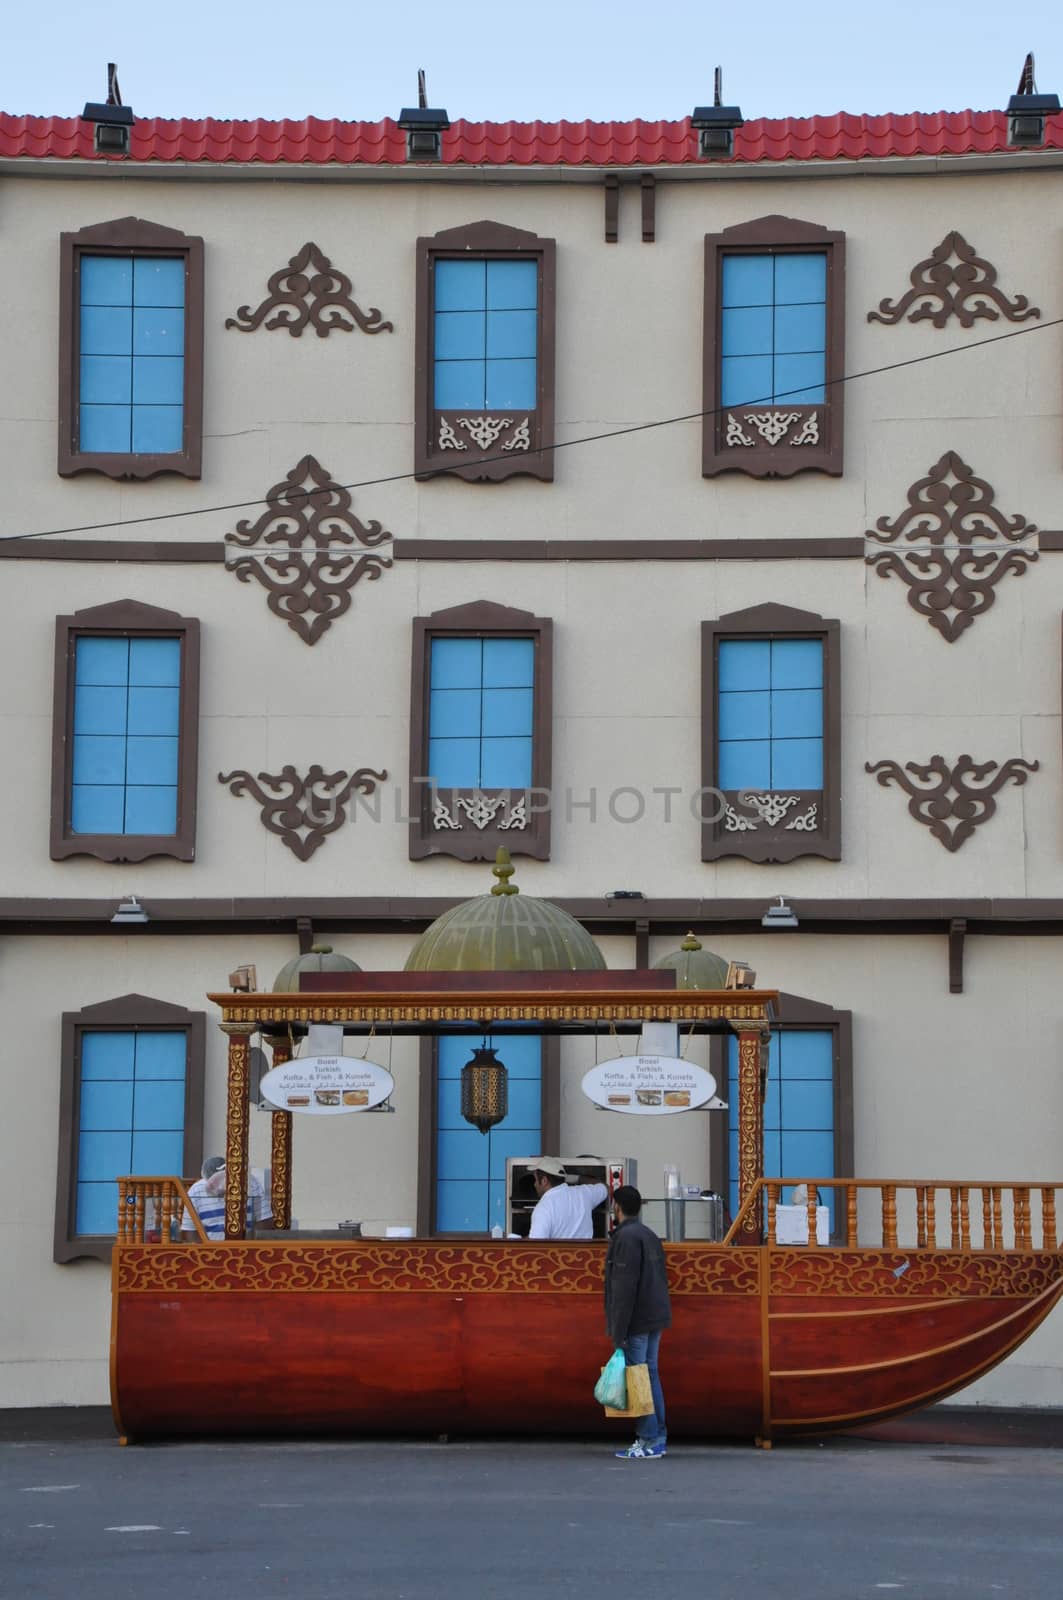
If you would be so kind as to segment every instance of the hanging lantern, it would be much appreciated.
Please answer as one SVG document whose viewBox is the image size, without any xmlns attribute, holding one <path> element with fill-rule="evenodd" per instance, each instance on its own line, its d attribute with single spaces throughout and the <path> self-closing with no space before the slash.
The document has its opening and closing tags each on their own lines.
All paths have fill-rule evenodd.
<svg viewBox="0 0 1063 1600">
<path fill-rule="evenodd" d="M 498 1060 L 494 1048 L 482 1047 L 475 1050 L 473 1056 L 461 1071 L 461 1113 L 464 1119 L 475 1126 L 484 1134 L 504 1119 L 508 1111 L 508 1072 L 506 1066 Z"/>
</svg>

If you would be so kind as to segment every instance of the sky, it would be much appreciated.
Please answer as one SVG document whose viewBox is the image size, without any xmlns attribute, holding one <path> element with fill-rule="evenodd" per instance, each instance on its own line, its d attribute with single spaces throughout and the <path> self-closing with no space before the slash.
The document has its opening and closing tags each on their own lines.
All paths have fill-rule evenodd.
<svg viewBox="0 0 1063 1600">
<path fill-rule="evenodd" d="M 426 69 L 430 104 L 472 121 L 679 119 L 712 98 L 713 68 L 722 65 L 725 103 L 738 104 L 746 117 L 1003 108 L 1016 88 L 1025 54 L 1035 51 L 1039 91 L 1063 94 L 1063 3 L 1058 0 L 901 0 L 880 9 L 858 0 L 685 0 L 431 0 L 302 0 L 181 0 L 177 6 L 131 5 L 128 0 L 39 0 L 37 5 L 9 6 L 0 43 L 0 111 L 76 116 L 86 101 L 106 99 L 106 62 L 117 62 L 123 101 L 142 116 L 378 120 L 416 102 L 417 69 Z"/>
</svg>

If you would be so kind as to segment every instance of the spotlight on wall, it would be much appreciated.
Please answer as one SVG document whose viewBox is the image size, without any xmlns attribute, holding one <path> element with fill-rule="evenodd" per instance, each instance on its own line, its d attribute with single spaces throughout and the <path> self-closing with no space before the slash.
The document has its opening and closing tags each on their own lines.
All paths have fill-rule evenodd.
<svg viewBox="0 0 1063 1600">
<path fill-rule="evenodd" d="M 771 930 L 799 927 L 799 921 L 795 913 L 783 896 L 779 894 L 776 904 L 769 906 L 766 910 L 761 920 L 761 926 L 766 929 Z"/>
<path fill-rule="evenodd" d="M 148 914 L 135 895 L 130 895 L 119 903 L 116 911 L 110 920 L 112 924 L 147 924 L 150 920 Z"/>
<path fill-rule="evenodd" d="M 1058 114 L 1061 108 L 1059 97 L 1053 94 L 1038 94 L 1034 77 L 1034 58 L 1032 52 L 1026 57 L 1017 92 L 1010 98 L 1007 109 L 1009 144 L 1013 146 L 1039 146 L 1044 145 L 1047 117 Z"/>
<path fill-rule="evenodd" d="M 731 961 L 728 966 L 724 986 L 725 990 L 750 990 L 755 987 L 756 973 L 749 965 L 743 962 Z"/>
<path fill-rule="evenodd" d="M 97 153 L 123 155 L 129 154 L 131 132 L 134 116 L 132 108 L 122 105 L 115 64 L 108 63 L 108 94 L 106 103 L 89 102 L 85 105 L 81 119 L 94 124 L 94 148 Z"/>
<path fill-rule="evenodd" d="M 240 966 L 229 974 L 229 982 L 231 989 L 235 992 L 257 992 L 257 971 L 254 964 Z"/>
<path fill-rule="evenodd" d="M 735 130 L 743 125 L 744 121 L 739 106 L 722 106 L 722 70 L 717 66 L 714 76 L 714 100 L 712 106 L 696 106 L 691 117 L 691 126 L 698 134 L 698 154 L 701 159 L 727 158 L 733 155 Z"/>
</svg>

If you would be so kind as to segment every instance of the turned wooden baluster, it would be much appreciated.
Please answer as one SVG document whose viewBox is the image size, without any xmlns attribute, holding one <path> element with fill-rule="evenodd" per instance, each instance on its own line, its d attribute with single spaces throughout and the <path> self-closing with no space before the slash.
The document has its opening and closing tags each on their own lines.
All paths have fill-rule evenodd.
<svg viewBox="0 0 1063 1600">
<path fill-rule="evenodd" d="M 917 1248 L 925 1248 L 927 1243 L 926 1214 L 926 1186 L 918 1186 L 916 1190 L 917 1226 Z"/>
<path fill-rule="evenodd" d="M 971 1245 L 969 1187 L 961 1186 L 959 1191 L 960 1207 L 960 1244 L 962 1249 L 970 1251 Z"/>
<path fill-rule="evenodd" d="M 1032 1241 L 1030 1191 L 1027 1186 L 1016 1188 L 1014 1194 L 1016 1249 L 1032 1249 Z"/>
<path fill-rule="evenodd" d="M 882 1223 L 883 1245 L 888 1248 L 897 1246 L 897 1224 L 896 1185 L 885 1184 L 882 1188 Z"/>
<path fill-rule="evenodd" d="M 959 1203 L 960 1189 L 953 1185 L 950 1189 L 950 1225 L 951 1229 L 950 1246 L 954 1251 L 960 1248 Z"/>
<path fill-rule="evenodd" d="M 850 1184 L 846 1186 L 846 1245 L 854 1249 L 858 1243 L 858 1194 L 855 1186 Z"/>
<path fill-rule="evenodd" d="M 776 1242 L 776 1210 L 781 1190 L 780 1184 L 769 1182 L 767 1186 L 767 1243 L 773 1246 Z"/>
<path fill-rule="evenodd" d="M 818 1187 L 810 1182 L 807 1186 L 807 1214 L 808 1242 L 810 1246 L 818 1246 Z"/>
<path fill-rule="evenodd" d="M 926 1192 L 927 1239 L 929 1248 L 936 1249 L 936 1189 L 931 1185 Z"/>
<path fill-rule="evenodd" d="M 163 1183 L 160 1210 L 160 1242 L 167 1245 L 171 1242 L 174 1202 L 174 1192 L 172 1184 L 168 1182 Z"/>
<path fill-rule="evenodd" d="M 984 1185 L 981 1190 L 982 1200 L 982 1218 L 983 1234 L 982 1249 L 990 1249 L 992 1245 L 992 1222 L 990 1200 L 990 1189 Z"/>
<path fill-rule="evenodd" d="M 1049 1186 L 1041 1188 L 1042 1210 L 1042 1248 L 1046 1251 L 1055 1251 L 1057 1247 L 1057 1239 L 1055 1201 L 1055 1191 L 1053 1187 Z"/>
<path fill-rule="evenodd" d="M 1000 1186 L 992 1186 L 993 1225 L 993 1249 L 1003 1249 L 1002 1198 L 1002 1191 Z"/>
<path fill-rule="evenodd" d="M 129 1216 L 126 1202 L 127 1184 L 125 1180 L 118 1178 L 117 1225 L 117 1239 L 119 1243 L 129 1242 Z"/>
</svg>

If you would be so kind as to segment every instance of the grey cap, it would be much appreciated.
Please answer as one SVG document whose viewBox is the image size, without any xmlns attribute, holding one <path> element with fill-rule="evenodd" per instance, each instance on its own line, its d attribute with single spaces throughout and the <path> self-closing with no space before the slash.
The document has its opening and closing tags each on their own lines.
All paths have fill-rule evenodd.
<svg viewBox="0 0 1063 1600">
<path fill-rule="evenodd" d="M 218 1155 L 207 1156 L 203 1162 L 201 1170 L 202 1179 L 208 1179 L 226 1165 L 225 1157 Z"/>
</svg>

